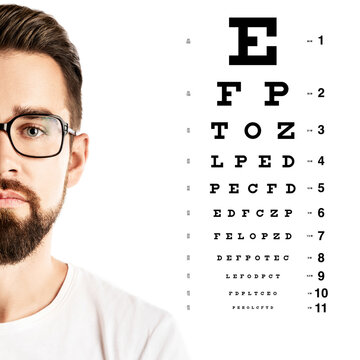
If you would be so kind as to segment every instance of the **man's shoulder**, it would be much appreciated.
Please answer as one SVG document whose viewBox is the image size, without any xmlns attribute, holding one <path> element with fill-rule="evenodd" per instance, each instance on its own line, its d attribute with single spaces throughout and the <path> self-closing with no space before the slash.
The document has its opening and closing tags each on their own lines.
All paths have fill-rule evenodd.
<svg viewBox="0 0 360 360">
<path fill-rule="evenodd" d="M 149 332 L 157 326 L 160 322 L 169 321 L 172 317 L 168 312 L 156 306 L 151 304 L 137 296 L 129 293 L 90 271 L 84 269 L 80 267 L 74 266 L 74 270 L 78 272 L 78 284 L 79 290 L 86 298 L 86 302 L 95 309 L 101 316 L 108 321 L 112 319 L 118 324 L 122 324 L 128 327 L 136 327 L 140 326 L 146 328 Z"/>
<path fill-rule="evenodd" d="M 81 323 L 90 328 L 101 338 L 107 353 L 113 354 L 112 358 L 126 358 L 146 360 L 163 359 L 184 360 L 188 359 L 184 345 L 175 320 L 168 312 L 157 307 L 123 290 L 91 272 L 79 267 L 73 266 L 74 284 L 71 303 L 69 307 L 78 320 L 80 312 Z"/>
</svg>

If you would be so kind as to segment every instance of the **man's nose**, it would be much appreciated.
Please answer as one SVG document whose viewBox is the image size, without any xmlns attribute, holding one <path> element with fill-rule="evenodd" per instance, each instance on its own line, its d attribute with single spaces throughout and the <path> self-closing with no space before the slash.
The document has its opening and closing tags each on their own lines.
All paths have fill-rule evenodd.
<svg viewBox="0 0 360 360">
<path fill-rule="evenodd" d="M 17 160 L 19 156 L 18 155 L 14 149 L 6 132 L 2 130 L 0 130 L 0 177 L 7 173 L 11 172 L 12 173 L 17 171 Z"/>
</svg>

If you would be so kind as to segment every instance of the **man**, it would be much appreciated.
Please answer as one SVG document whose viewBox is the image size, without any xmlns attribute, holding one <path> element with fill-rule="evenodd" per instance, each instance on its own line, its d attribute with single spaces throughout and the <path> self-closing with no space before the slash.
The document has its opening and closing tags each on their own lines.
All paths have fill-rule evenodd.
<svg viewBox="0 0 360 360">
<path fill-rule="evenodd" d="M 78 54 L 63 28 L 51 17 L 45 13 L 14 5 L 0 5 L 0 359 L 60 359 L 183 360 L 187 357 L 172 317 L 166 312 L 150 305 L 114 287 L 82 269 L 55 259 L 49 254 L 53 224 L 62 206 L 67 188 L 76 184 L 82 174 L 87 157 L 89 140 L 87 134 L 79 134 L 81 115 L 81 90 L 82 78 Z"/>
</svg>

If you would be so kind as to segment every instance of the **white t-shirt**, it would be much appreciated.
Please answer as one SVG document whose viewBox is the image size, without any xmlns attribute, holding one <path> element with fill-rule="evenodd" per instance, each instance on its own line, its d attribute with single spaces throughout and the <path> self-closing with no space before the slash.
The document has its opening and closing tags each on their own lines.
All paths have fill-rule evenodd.
<svg viewBox="0 0 360 360">
<path fill-rule="evenodd" d="M 42 310 L 28 317 L 5 323 L 0 323 L 0 360 L 7 360 L 71 360 L 96 360 L 100 359 L 113 360 L 184 360 L 188 359 L 182 340 L 175 323 L 170 314 L 139 299 L 115 287 L 81 268 L 68 263 L 68 270 L 64 283 L 54 300 Z"/>
</svg>

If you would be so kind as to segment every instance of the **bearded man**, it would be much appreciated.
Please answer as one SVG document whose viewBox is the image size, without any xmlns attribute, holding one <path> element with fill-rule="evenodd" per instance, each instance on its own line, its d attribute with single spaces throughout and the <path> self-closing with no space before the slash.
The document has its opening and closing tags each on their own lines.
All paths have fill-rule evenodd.
<svg viewBox="0 0 360 360">
<path fill-rule="evenodd" d="M 78 54 L 65 31 L 54 18 L 42 12 L 15 5 L 0 5 L 0 359 L 8 360 L 29 359 L 59 359 L 184 360 L 187 356 L 173 318 L 168 313 L 116 288 L 81 268 L 61 262 L 50 255 L 50 247 L 54 223 L 61 209 L 67 188 L 75 185 L 80 179 L 88 154 L 89 136 L 79 132 L 82 112 L 81 99 L 82 76 Z"/>
</svg>

